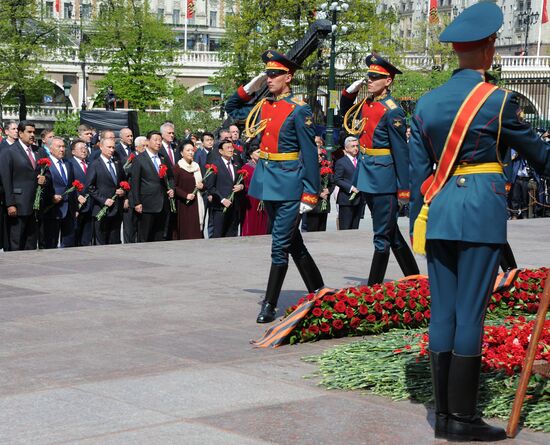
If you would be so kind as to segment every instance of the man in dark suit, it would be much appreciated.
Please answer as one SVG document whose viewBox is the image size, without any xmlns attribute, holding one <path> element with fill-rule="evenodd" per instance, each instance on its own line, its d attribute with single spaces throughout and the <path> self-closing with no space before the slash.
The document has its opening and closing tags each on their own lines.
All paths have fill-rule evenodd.
<svg viewBox="0 0 550 445">
<path fill-rule="evenodd" d="M 170 167 L 173 167 L 181 157 L 181 153 L 179 153 L 175 146 L 175 129 L 174 125 L 170 122 L 166 122 L 160 127 L 160 131 L 162 138 L 162 147 L 160 153 L 168 159 Z"/>
<path fill-rule="evenodd" d="M 121 129 L 119 133 L 120 140 L 115 147 L 117 156 L 123 168 L 132 154 L 136 155 L 133 144 L 134 140 L 132 129 L 126 127 Z M 124 208 L 123 215 L 123 239 L 124 243 L 135 243 L 137 240 L 137 218 L 132 207 Z M 129 180 L 131 173 L 131 162 L 130 162 L 124 172 Z"/>
<path fill-rule="evenodd" d="M 112 139 L 114 145 L 116 138 L 115 131 L 108 129 L 100 131 L 99 140 Z M 88 161 L 90 165 L 96 159 L 100 157 L 102 153 L 99 147 L 95 147 L 92 151 L 89 157 L 88 156 Z M 118 160 L 118 155 L 116 151 L 113 154 L 113 161 Z"/>
<path fill-rule="evenodd" d="M 58 137 L 54 137 L 50 140 L 48 149 L 50 153 L 49 158 L 52 164 L 47 173 L 49 180 L 44 191 L 44 209 L 41 220 L 42 226 L 43 242 L 44 248 L 49 249 L 60 247 L 75 247 L 75 220 L 77 204 L 76 196 L 76 192 L 65 194 L 66 190 L 72 187 L 74 179 L 73 167 L 71 163 L 63 159 L 65 152 L 65 144 L 63 139 Z"/>
<path fill-rule="evenodd" d="M 45 185 L 46 177 L 39 174 L 36 157 L 31 147 L 35 141 L 35 125 L 28 121 L 21 121 L 18 126 L 18 134 L 19 140 L 7 148 L 3 150 L 0 161 L 0 173 L 5 193 L 5 203 L 8 217 L 6 223 L 8 240 L 7 244 L 8 250 L 32 250 L 37 248 L 37 226 L 36 219 L 33 214 L 33 206 L 37 184 Z"/>
<path fill-rule="evenodd" d="M 358 229 L 363 205 L 362 195 L 359 191 L 353 184 L 353 179 L 356 171 L 357 163 L 357 157 L 359 149 L 359 142 L 356 137 L 350 136 L 345 139 L 344 146 L 344 155 L 335 162 L 335 173 L 334 177 L 335 183 L 339 188 L 339 192 L 337 197 L 339 226 L 339 230 Z M 350 201 L 350 197 L 355 194 L 354 199 Z"/>
<path fill-rule="evenodd" d="M 75 244 L 78 246 L 88 246 L 92 244 L 93 234 L 93 219 L 92 215 L 93 199 L 89 195 L 87 188 L 82 191 L 77 193 L 77 199 L 79 207 L 75 225 Z M 89 166 L 86 160 L 88 150 L 84 141 L 77 138 L 71 145 L 71 149 L 72 157 L 69 161 L 73 168 L 75 179 L 85 185 L 87 182 L 87 173 Z"/>
<path fill-rule="evenodd" d="M 100 140 L 100 145 L 101 155 L 90 166 L 87 173 L 87 182 L 86 187 L 93 201 L 92 215 L 95 219 L 94 224 L 94 229 L 96 244 L 100 245 L 121 243 L 120 232 L 122 221 L 122 211 L 125 204 L 127 205 L 126 192 L 119 185 L 125 178 L 120 162 L 114 160 L 115 144 L 114 138 L 106 138 Z M 96 217 L 104 206 L 110 207 L 107 213 L 99 222 Z M 112 198 L 116 195 L 115 199 Z"/>
<path fill-rule="evenodd" d="M 214 135 L 209 132 L 204 132 L 201 137 L 202 147 L 195 152 L 194 159 L 199 165 L 201 169 L 203 176 L 205 172 L 205 166 L 207 162 L 207 158 L 209 154 L 213 149 L 214 143 Z"/>
<path fill-rule="evenodd" d="M 167 160 L 159 153 L 162 148 L 162 137 L 159 132 L 153 131 L 147 134 L 148 147 L 141 155 L 137 156 L 133 164 L 131 174 L 131 200 L 138 218 L 138 242 L 162 241 L 170 211 L 169 206 L 169 198 L 174 198 L 174 190 L 166 188 L 165 180 L 159 177 L 159 170 L 162 163 L 168 167 L 168 177 L 172 180 L 172 171 Z"/>
<path fill-rule="evenodd" d="M 211 215 L 213 219 L 213 238 L 224 237 L 233 237 L 238 235 L 239 215 L 239 204 L 241 192 L 244 188 L 243 184 L 236 185 L 238 175 L 237 170 L 242 166 L 233 161 L 234 148 L 231 140 L 220 141 L 219 148 L 220 157 L 212 162 L 218 167 L 218 173 L 208 176 L 206 180 L 206 186 L 209 194 L 212 198 L 211 202 L 212 210 Z M 236 192 L 232 202 L 228 198 L 232 192 Z"/>
</svg>

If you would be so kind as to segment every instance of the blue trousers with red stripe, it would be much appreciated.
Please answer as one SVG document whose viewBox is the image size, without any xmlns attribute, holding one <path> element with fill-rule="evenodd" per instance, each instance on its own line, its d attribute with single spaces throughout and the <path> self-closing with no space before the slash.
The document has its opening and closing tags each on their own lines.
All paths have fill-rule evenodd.
<svg viewBox="0 0 550 445">
<path fill-rule="evenodd" d="M 486 308 L 490 298 L 498 270 L 502 244 L 484 244 L 450 240 L 435 240 L 429 239 L 426 246 L 431 296 L 431 316 L 429 328 L 429 348 L 434 352 L 454 351 L 456 355 L 475 356 L 480 355 L 483 335 L 483 328 Z"/>
</svg>

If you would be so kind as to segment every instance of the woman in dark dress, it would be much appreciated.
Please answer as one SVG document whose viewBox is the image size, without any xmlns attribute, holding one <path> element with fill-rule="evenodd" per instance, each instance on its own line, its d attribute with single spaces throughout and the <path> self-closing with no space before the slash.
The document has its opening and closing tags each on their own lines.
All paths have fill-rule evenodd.
<svg viewBox="0 0 550 445">
<path fill-rule="evenodd" d="M 175 238 L 179 240 L 190 239 L 198 239 L 203 238 L 204 204 L 201 191 L 204 187 L 202 180 L 202 176 L 199 164 L 193 161 L 195 149 L 194 144 L 190 141 L 184 141 L 181 145 L 181 153 L 182 157 L 174 167 L 174 184 L 177 203 L 177 224 Z M 193 191 L 195 187 L 199 190 L 194 195 Z"/>
<path fill-rule="evenodd" d="M 247 194 L 246 196 L 244 213 L 241 231 L 242 236 L 264 235 L 268 233 L 268 216 L 266 211 L 259 200 Z M 245 191 L 247 192 L 259 157 L 260 150 L 259 148 L 250 153 L 250 160 L 242 168 L 248 172 L 248 176 L 244 178 Z"/>
</svg>

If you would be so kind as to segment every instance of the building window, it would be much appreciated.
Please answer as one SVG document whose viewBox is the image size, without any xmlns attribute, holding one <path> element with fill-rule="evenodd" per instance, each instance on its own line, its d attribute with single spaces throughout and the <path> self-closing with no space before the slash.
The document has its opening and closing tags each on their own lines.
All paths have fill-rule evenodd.
<svg viewBox="0 0 550 445">
<path fill-rule="evenodd" d="M 209 26 L 212 27 L 217 27 L 217 11 L 210 11 L 210 21 Z"/>
<path fill-rule="evenodd" d="M 63 13 L 63 17 L 67 19 L 70 19 L 72 16 L 72 11 L 73 7 L 71 3 L 64 3 Z"/>
<path fill-rule="evenodd" d="M 180 10 L 176 9 L 174 9 L 172 15 L 172 23 L 175 25 L 179 25 L 180 23 Z"/>
<path fill-rule="evenodd" d="M 81 15 L 82 19 L 90 19 L 91 17 L 91 4 L 81 4 L 80 8 L 81 12 Z"/>
<path fill-rule="evenodd" d="M 158 20 L 164 21 L 164 9 L 162 8 L 158 8 L 157 11 L 157 16 Z"/>
<path fill-rule="evenodd" d="M 53 16 L 53 2 L 51 1 L 47 1 L 45 4 L 44 14 L 46 18 L 52 18 Z"/>
</svg>

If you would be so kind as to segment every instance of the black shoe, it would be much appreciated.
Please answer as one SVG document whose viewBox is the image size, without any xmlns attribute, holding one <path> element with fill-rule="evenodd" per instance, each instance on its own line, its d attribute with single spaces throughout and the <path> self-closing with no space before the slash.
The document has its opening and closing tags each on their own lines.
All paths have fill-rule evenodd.
<svg viewBox="0 0 550 445">
<path fill-rule="evenodd" d="M 404 244 L 400 247 L 396 248 L 392 248 L 393 253 L 401 269 L 404 276 L 416 275 L 420 273 L 419 269 L 413 254 L 408 245 L 407 245 L 403 239 Z"/>
<path fill-rule="evenodd" d="M 275 308 L 271 303 L 265 302 L 263 304 L 262 302 L 262 307 L 256 321 L 258 323 L 269 323 L 275 320 L 276 315 Z"/>
<path fill-rule="evenodd" d="M 504 273 L 511 269 L 515 269 L 518 267 L 513 252 L 509 243 L 503 245 L 501 252 L 500 265 Z"/>
<path fill-rule="evenodd" d="M 487 425 L 477 414 L 477 401 L 481 360 L 481 356 L 458 356 L 453 354 L 449 371 L 448 398 L 448 406 L 449 414 L 447 420 L 446 432 L 443 437 L 451 441 L 495 441 L 507 439 L 504 429 Z"/>
<path fill-rule="evenodd" d="M 296 265 L 309 293 L 315 292 L 320 289 L 324 287 L 323 279 L 319 270 L 310 254 L 306 253 L 305 255 L 299 258 L 293 258 Z"/>
<path fill-rule="evenodd" d="M 435 423 L 434 432 L 436 438 L 440 438 L 445 437 L 447 428 L 448 408 L 448 377 L 452 354 L 452 351 L 442 352 L 436 352 L 430 351 L 430 364 L 432 380 L 432 384 L 434 392 L 435 414 Z"/>
<path fill-rule="evenodd" d="M 368 284 L 370 286 L 383 283 L 388 262 L 390 251 L 381 251 L 375 250 L 372 260 L 371 267 L 369 275 Z"/>
<path fill-rule="evenodd" d="M 275 310 L 284 279 L 288 268 L 288 264 L 272 264 L 271 267 L 265 296 L 262 308 L 257 318 L 257 323 L 269 323 L 275 319 Z"/>
</svg>

